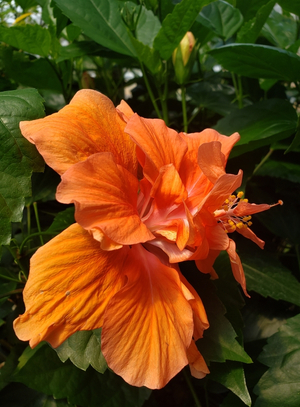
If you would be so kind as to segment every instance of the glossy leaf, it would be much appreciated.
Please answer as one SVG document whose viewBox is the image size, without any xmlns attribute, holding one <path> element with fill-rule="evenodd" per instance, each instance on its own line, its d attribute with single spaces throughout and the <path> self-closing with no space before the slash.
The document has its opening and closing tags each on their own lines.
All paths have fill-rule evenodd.
<svg viewBox="0 0 300 407">
<path fill-rule="evenodd" d="M 269 99 L 246 107 L 231 113 L 231 114 L 220 120 L 214 128 L 223 134 L 230 135 L 236 131 L 241 135 L 241 139 L 231 153 L 231 157 L 239 155 L 245 152 L 250 151 L 261 146 L 271 144 L 273 141 L 283 139 L 291 135 L 295 132 L 297 124 L 297 115 L 294 109 L 290 103 L 284 100 L 278 99 Z"/>
<path fill-rule="evenodd" d="M 204 6 L 211 2 L 211 0 L 183 0 L 175 6 L 171 14 L 168 14 L 162 23 L 162 26 L 154 41 L 154 48 L 159 51 L 161 58 L 166 60 L 170 58 L 174 50 L 178 45 L 185 34 L 190 29 L 198 14 Z"/>
<path fill-rule="evenodd" d="M 69 402 L 84 407 L 99 407 L 99 400 L 101 400 L 101 405 L 108 407 L 115 407 L 119 406 L 130 407 L 141 407 L 152 391 L 148 389 L 144 388 L 131 387 L 118 376 L 108 370 L 104 374 L 100 374 L 90 367 L 85 371 L 78 369 L 68 360 L 64 363 L 61 362 L 56 353 L 52 348 L 43 343 L 34 349 L 27 348 L 21 358 L 14 380 L 25 384 L 31 388 L 52 396 L 57 399 L 62 398 L 67 398 Z"/>
<path fill-rule="evenodd" d="M 74 216 L 74 207 L 70 207 L 61 212 L 60 212 L 55 216 L 54 220 L 48 229 L 47 232 L 51 232 L 56 233 L 61 232 L 72 224 L 75 223 Z"/>
<path fill-rule="evenodd" d="M 133 46 L 134 46 L 139 60 L 147 67 L 150 72 L 154 75 L 160 71 L 162 65 L 159 53 L 158 51 L 146 45 L 132 37 L 131 42 L 132 40 Z"/>
<path fill-rule="evenodd" d="M 1 204 L 0 237 L 0 244 L 8 244 L 10 240 L 10 221 L 17 222 L 21 220 L 23 210 L 25 201 L 25 197 L 31 195 L 31 190 L 30 179 L 32 171 L 41 171 L 43 168 L 43 162 L 35 147 L 22 136 L 19 127 L 20 120 L 31 120 L 37 118 L 43 117 L 44 113 L 42 99 L 36 90 L 31 89 L 14 91 L 4 92 L 0 94 L 0 115 L 1 119 L 0 130 L 0 171 L 1 177 L 0 200 Z"/>
<path fill-rule="evenodd" d="M 288 162 L 278 161 L 272 160 L 268 160 L 264 165 L 260 167 L 256 174 L 262 176 L 266 176 L 284 179 L 291 182 L 300 183 L 300 165 Z"/>
<path fill-rule="evenodd" d="M 137 24 L 136 29 L 136 36 L 137 40 L 144 44 L 149 46 L 151 48 L 153 47 L 153 43 L 154 39 L 161 28 L 161 24 L 158 18 L 153 13 L 151 10 L 148 10 L 144 7 L 142 7 Z"/>
<path fill-rule="evenodd" d="M 260 7 L 255 17 L 250 20 L 245 22 L 241 27 L 237 35 L 237 43 L 255 43 L 260 33 L 263 26 L 271 12 L 277 0 L 271 0 Z"/>
<path fill-rule="evenodd" d="M 300 306 L 300 298 L 299 294 L 300 290 L 300 284 L 296 278 L 292 275 L 290 271 L 283 266 L 280 262 L 275 260 L 270 256 L 262 252 L 254 251 L 255 255 L 251 254 L 251 256 L 244 253 L 241 257 L 246 277 L 248 291 L 255 291 L 265 297 L 270 297 L 279 300 L 283 300 L 291 303 Z"/>
<path fill-rule="evenodd" d="M 285 406 L 294 407 L 298 407 L 300 403 L 300 394 L 299 390 L 300 386 L 300 314 L 288 320 L 280 329 L 278 333 L 269 338 L 268 343 L 259 357 L 259 361 L 268 366 L 270 368 L 261 378 L 254 390 L 258 397 L 254 407 L 280 407 Z"/>
<path fill-rule="evenodd" d="M 122 19 L 119 10 L 119 4 L 117 0 L 76 0 L 76 3 L 72 0 L 55 0 L 56 3 L 66 16 L 68 16 L 73 23 L 82 29 L 84 33 L 98 43 L 110 49 L 119 53 L 131 56 L 136 56 L 135 50 L 131 43 L 130 36 L 125 24 Z"/>
<path fill-rule="evenodd" d="M 293 13 L 299 16 L 300 16 L 300 4 L 298 1 L 292 0 L 279 0 L 278 2 L 283 9 L 288 12 Z"/>
<path fill-rule="evenodd" d="M 100 45 L 92 41 L 78 41 L 61 48 L 60 51 L 58 59 L 57 57 L 57 62 L 59 62 L 63 61 L 67 59 L 82 57 L 82 56 L 87 55 L 99 54 L 104 48 Z"/>
<path fill-rule="evenodd" d="M 52 41 L 50 33 L 46 28 L 43 28 L 39 25 L 32 25 L 26 24 L 28 25 L 7 27 L 3 25 L 0 26 L 0 37 L 3 42 L 19 49 L 27 52 L 32 54 L 36 54 L 42 56 L 49 56 L 51 49 L 51 43 Z"/>
<path fill-rule="evenodd" d="M 187 88 L 187 93 L 192 99 L 191 103 L 195 104 L 199 107 L 203 107 L 207 109 L 211 110 L 223 116 L 226 116 L 238 109 L 237 103 L 233 103 L 234 96 L 233 92 L 233 88 L 229 89 L 224 86 L 203 81 L 192 85 Z"/>
<path fill-rule="evenodd" d="M 278 47 L 282 48 L 286 48 L 291 45 L 296 41 L 297 35 L 297 23 L 295 19 L 291 16 L 287 16 L 277 12 L 278 11 L 273 10 L 268 19 L 262 30 L 262 35 L 266 37 L 271 43 Z"/>
<path fill-rule="evenodd" d="M 199 21 L 205 26 L 216 33 L 219 36 L 226 40 L 232 36 L 239 28 L 243 22 L 243 17 L 239 10 L 228 3 L 222 0 L 217 0 L 203 8 L 201 12 L 199 17 Z"/>
<path fill-rule="evenodd" d="M 246 363 L 252 363 L 251 358 L 250 358 L 236 339 L 237 335 L 231 324 L 225 316 L 226 310 L 224 306 L 218 297 L 214 285 L 209 281 L 208 276 L 201 274 L 192 264 L 188 263 L 179 264 L 188 280 L 197 291 L 203 301 L 210 325 L 209 329 L 206 330 L 202 339 L 197 342 L 197 346 L 207 362 L 223 362 L 227 360 L 239 361 Z M 236 293 L 236 284 L 234 289 Z"/>
<path fill-rule="evenodd" d="M 211 50 L 210 53 L 224 68 L 239 75 L 246 76 L 253 78 L 265 78 L 292 81 L 296 81 L 300 80 L 300 57 L 292 52 L 269 46 L 254 44 L 230 44 Z"/>
<path fill-rule="evenodd" d="M 85 371 L 90 365 L 96 370 L 101 373 L 104 373 L 107 368 L 107 364 L 101 351 L 101 329 L 91 331 L 79 331 L 74 334 L 70 337 L 64 342 L 56 349 L 55 349 L 61 361 L 64 362 L 69 358 L 76 367 Z"/>
<path fill-rule="evenodd" d="M 243 368 L 241 363 L 230 361 L 220 364 L 212 363 L 210 366 L 211 373 L 209 378 L 221 384 L 232 391 L 236 395 L 248 406 L 251 406 L 251 399 L 247 387 Z"/>
</svg>

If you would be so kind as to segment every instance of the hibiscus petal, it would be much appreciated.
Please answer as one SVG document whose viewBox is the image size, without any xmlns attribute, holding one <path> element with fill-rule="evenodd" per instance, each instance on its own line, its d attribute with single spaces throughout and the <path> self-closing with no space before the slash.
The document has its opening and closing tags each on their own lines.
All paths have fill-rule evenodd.
<svg viewBox="0 0 300 407">
<path fill-rule="evenodd" d="M 220 177 L 225 174 L 225 157 L 221 150 L 221 143 L 217 141 L 214 141 L 209 143 L 205 143 L 200 146 L 198 150 L 198 163 L 200 168 L 204 174 L 209 180 L 211 183 L 215 184 Z"/>
<path fill-rule="evenodd" d="M 206 209 L 211 213 L 220 208 L 225 201 L 236 189 L 240 187 L 242 180 L 243 173 L 241 169 L 237 175 L 229 174 L 225 174 L 218 179 L 215 184 L 212 190 L 202 202 L 202 206 L 205 205 Z"/>
<path fill-rule="evenodd" d="M 235 278 L 237 282 L 239 282 L 243 290 L 245 295 L 248 297 L 250 297 L 246 290 L 246 281 L 244 272 L 242 264 L 240 259 L 237 253 L 236 252 L 236 245 L 234 241 L 230 239 L 229 240 L 229 246 L 227 250 L 231 264 L 232 271 Z"/>
<path fill-rule="evenodd" d="M 75 215 L 76 221 L 84 228 L 93 231 L 99 229 L 107 235 L 110 239 L 119 244 L 124 244 L 129 245 L 147 241 L 153 239 L 154 237 L 147 227 L 143 224 L 137 211 L 138 181 L 131 173 L 124 168 L 116 164 L 111 153 L 100 153 L 90 156 L 86 161 L 75 164 L 71 167 L 63 174 L 61 183 L 58 187 L 56 196 L 57 200 L 63 203 L 75 203 L 76 210 Z"/>
<path fill-rule="evenodd" d="M 203 337 L 203 331 L 209 328 L 209 324 L 204 306 L 202 301 L 197 292 L 193 287 L 186 279 L 180 271 L 179 275 L 183 285 L 184 285 L 190 294 L 190 298 L 186 297 L 188 299 L 193 311 L 194 321 L 194 331 L 193 336 L 195 340 Z"/>
<path fill-rule="evenodd" d="M 246 216 L 265 211 L 271 208 L 271 206 L 267 204 L 258 204 L 248 203 L 240 201 L 236 208 L 233 211 L 236 216 Z"/>
<path fill-rule="evenodd" d="M 80 330 L 91 330 L 101 327 L 103 323 L 103 315 L 108 302 L 124 285 L 126 280 L 122 271 L 129 248 L 125 248 L 111 252 L 102 251 L 98 242 L 93 239 L 88 232 L 81 228 L 78 224 L 74 224 L 38 250 L 31 260 L 31 267 L 28 281 L 24 290 L 24 300 L 26 308 L 26 312 L 14 321 L 14 328 L 17 335 L 21 340 L 29 340 L 32 348 L 45 339 L 54 347 L 58 346 L 72 334 Z"/>
<path fill-rule="evenodd" d="M 211 250 L 210 248 L 208 255 L 205 259 L 196 259 L 195 262 L 197 267 L 201 272 L 206 274 L 210 274 L 212 279 L 216 279 L 219 277 L 218 276 L 213 267 L 213 265 L 216 259 L 220 253 L 220 250 Z"/>
<path fill-rule="evenodd" d="M 191 373 L 193 377 L 200 379 L 204 378 L 206 375 L 210 373 L 210 372 L 205 361 L 203 357 L 200 353 L 194 341 L 195 340 L 193 340 L 188 350 L 188 359 Z"/>
<path fill-rule="evenodd" d="M 242 229 L 237 228 L 236 231 L 245 237 L 249 239 L 255 243 L 262 249 L 264 248 L 265 242 L 256 236 L 254 232 L 250 229 L 248 227 L 246 228 L 240 228 Z"/>
<path fill-rule="evenodd" d="M 116 108 L 118 112 L 121 116 L 123 120 L 127 123 L 128 119 L 133 115 L 134 115 L 134 113 L 128 104 L 123 100 L 122 100 L 118 106 Z"/>
<path fill-rule="evenodd" d="M 106 310 L 102 332 L 102 350 L 109 367 L 131 385 L 148 387 L 153 389 L 162 387 L 188 363 L 186 352 L 191 343 L 193 331 L 193 321 L 192 310 L 181 289 L 181 283 L 177 271 L 160 263 L 156 256 L 148 252 L 140 245 L 135 245 L 131 249 L 123 269 L 128 279 L 126 286 L 111 299 Z"/>
<path fill-rule="evenodd" d="M 144 156 L 137 152 L 139 161 L 143 168 L 145 177 L 153 183 L 156 179 L 159 173 L 160 168 L 168 164 L 173 164 L 176 170 L 179 171 L 182 159 L 187 150 L 186 142 L 179 136 L 177 132 L 167 127 L 164 121 L 159 119 L 145 119 L 140 117 L 135 113 L 129 120 L 125 129 L 125 132 L 130 135 L 132 139 L 140 148 L 144 154 Z"/>
<path fill-rule="evenodd" d="M 107 151 L 113 153 L 117 163 L 128 169 L 131 173 L 136 174 L 137 168 L 137 160 L 135 154 L 135 146 L 128 135 L 124 133 L 125 123 L 121 118 L 110 99 L 98 92 L 86 89 L 78 91 L 68 106 L 66 106 L 58 112 L 44 118 L 27 122 L 21 122 L 20 126 L 22 133 L 30 142 L 34 143 L 48 165 L 60 174 L 63 174 L 71 165 L 84 160 L 91 155 L 95 153 Z"/>
<path fill-rule="evenodd" d="M 190 134 L 180 133 L 180 135 L 186 142 L 188 146 L 188 150 L 184 157 L 180 171 L 180 175 L 187 190 L 190 198 L 197 198 L 200 193 L 202 198 L 208 193 L 212 186 L 203 175 L 203 174 L 198 164 L 198 150 L 201 145 L 205 143 L 216 142 L 221 142 L 221 151 L 225 158 L 225 166 L 230 152 L 234 144 L 238 141 L 240 137 L 238 133 L 235 133 L 229 137 L 221 135 L 216 131 L 212 129 L 206 129 L 199 133 L 192 133 Z"/>
</svg>

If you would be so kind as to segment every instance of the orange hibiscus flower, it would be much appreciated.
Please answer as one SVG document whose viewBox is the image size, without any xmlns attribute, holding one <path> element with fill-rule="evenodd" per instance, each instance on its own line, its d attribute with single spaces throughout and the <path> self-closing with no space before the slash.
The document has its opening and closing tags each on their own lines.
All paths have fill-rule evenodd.
<svg viewBox="0 0 300 407">
<path fill-rule="evenodd" d="M 179 133 L 167 127 L 162 120 L 141 118 L 123 101 L 116 109 L 106 96 L 91 90 L 82 90 L 76 94 L 70 104 L 57 113 L 43 119 L 21 123 L 21 130 L 24 136 L 36 146 L 48 165 L 60 174 L 62 179 L 57 191 L 57 200 L 63 203 L 74 203 L 76 223 L 38 250 L 32 258 L 29 278 L 24 291 L 26 312 L 15 320 L 14 326 L 17 336 L 23 340 L 29 340 L 32 348 L 45 339 L 55 348 L 77 331 L 102 328 L 102 351 L 110 368 L 132 385 L 161 388 L 188 363 L 194 377 L 203 378 L 209 371 L 195 344 L 209 325 L 201 299 L 179 270 L 177 263 L 186 260 L 195 260 L 200 271 L 214 275 L 213 263 L 220 250 L 228 250 L 235 277 L 246 291 L 244 273 L 233 243 L 227 234 L 235 229 L 261 246 L 262 242 L 249 229 L 249 216 L 253 213 L 269 209 L 269 205 L 252 205 L 231 194 L 241 185 L 242 171 L 235 175 L 224 173 L 230 151 L 239 138 L 237 132 L 228 138 L 210 129 L 194 134 Z"/>
</svg>

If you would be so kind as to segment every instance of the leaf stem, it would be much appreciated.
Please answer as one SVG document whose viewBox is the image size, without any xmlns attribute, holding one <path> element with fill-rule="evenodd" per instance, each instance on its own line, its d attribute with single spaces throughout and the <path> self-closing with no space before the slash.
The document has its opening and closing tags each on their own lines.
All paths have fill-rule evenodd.
<svg viewBox="0 0 300 407">
<path fill-rule="evenodd" d="M 195 402 L 195 405 L 198 407 L 202 407 L 197 395 L 194 388 L 192 383 L 190 379 L 190 377 L 186 372 L 185 368 L 182 370 L 183 374 L 183 375 L 191 393 Z"/>
<path fill-rule="evenodd" d="M 35 215 L 37 226 L 39 233 L 40 237 L 41 245 L 44 245 L 44 241 L 41 233 L 41 228 L 39 219 L 37 207 L 37 203 L 35 202 L 34 201 L 33 206 Z"/>
<path fill-rule="evenodd" d="M 186 132 L 187 134 L 188 128 L 187 114 L 186 103 L 186 88 L 183 84 L 181 87 L 181 98 L 182 106 L 183 122 L 183 126 L 184 132 Z"/>
<path fill-rule="evenodd" d="M 4 275 L 0 274 L 0 278 L 15 282 L 19 283 L 21 282 L 17 279 L 12 278 Z"/>
<path fill-rule="evenodd" d="M 146 72 L 143 65 L 141 61 L 140 60 L 141 71 L 142 69 L 143 76 L 147 90 L 149 94 L 151 100 L 156 113 L 158 117 L 158 118 L 162 119 L 162 116 L 160 112 L 157 104 L 153 93 L 151 88 L 147 77 Z"/>
<path fill-rule="evenodd" d="M 16 289 L 7 293 L 3 294 L 0 295 L 0 298 L 10 297 L 11 295 L 23 292 L 23 288 L 19 289 Z"/>
<path fill-rule="evenodd" d="M 6 246 L 13 258 L 16 264 L 19 266 L 20 270 L 20 271 L 23 275 L 26 280 L 27 280 L 27 275 L 26 271 L 21 263 L 12 249 L 8 246 Z"/>
<path fill-rule="evenodd" d="M 57 233 L 53 232 L 49 232 L 45 231 L 46 232 L 39 232 L 33 233 L 25 238 L 21 244 L 19 250 L 20 254 L 22 254 L 25 244 L 34 237 L 37 236 L 41 236 L 54 235 Z"/>
<path fill-rule="evenodd" d="M 253 172 L 253 176 L 254 175 L 268 159 L 270 157 L 274 150 L 271 147 L 269 151 L 266 155 L 256 167 Z"/>
</svg>

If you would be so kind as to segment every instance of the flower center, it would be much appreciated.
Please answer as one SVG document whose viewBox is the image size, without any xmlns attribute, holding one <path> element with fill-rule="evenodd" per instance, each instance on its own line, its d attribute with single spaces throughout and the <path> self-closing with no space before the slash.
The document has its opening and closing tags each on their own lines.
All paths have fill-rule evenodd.
<svg viewBox="0 0 300 407">
<path fill-rule="evenodd" d="M 244 194 L 241 190 L 237 195 L 230 195 L 228 199 L 226 199 L 220 209 L 214 212 L 215 217 L 222 226 L 226 233 L 233 232 L 237 229 L 247 228 L 247 227 L 252 225 L 251 216 L 237 216 L 234 214 L 234 210 L 241 202 L 248 203 L 248 199 L 243 199 Z"/>
</svg>

